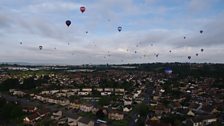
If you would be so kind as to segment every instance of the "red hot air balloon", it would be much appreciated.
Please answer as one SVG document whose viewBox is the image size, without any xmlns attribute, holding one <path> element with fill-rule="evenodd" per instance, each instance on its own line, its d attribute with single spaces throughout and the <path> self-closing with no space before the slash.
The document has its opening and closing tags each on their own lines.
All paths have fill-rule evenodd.
<svg viewBox="0 0 224 126">
<path fill-rule="evenodd" d="M 81 8 L 80 6 L 80 10 L 83 14 L 84 13 L 86 9 L 83 5 Z"/>
</svg>

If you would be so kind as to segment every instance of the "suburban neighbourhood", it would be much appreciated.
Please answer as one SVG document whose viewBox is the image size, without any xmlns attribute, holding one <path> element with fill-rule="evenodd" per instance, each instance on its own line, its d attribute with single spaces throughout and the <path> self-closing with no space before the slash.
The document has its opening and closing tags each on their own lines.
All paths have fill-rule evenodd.
<svg viewBox="0 0 224 126">
<path fill-rule="evenodd" d="M 33 68 L 16 66 L 2 66 L 0 75 L 1 87 L 1 99 L 21 107 L 22 115 L 22 120 L 18 121 L 23 125 L 57 125 L 80 126 L 92 126 L 96 125 L 103 126 L 123 126 L 128 125 L 133 126 L 137 125 L 154 126 L 177 126 L 181 125 L 192 126 L 205 126 L 209 125 L 220 126 L 224 124 L 223 101 L 224 95 L 223 78 L 216 68 L 221 66 L 203 64 L 199 65 L 192 65 L 190 69 L 184 72 L 195 71 L 200 71 L 201 67 L 209 66 L 216 74 L 197 77 L 197 74 L 190 76 L 182 77 L 183 71 L 179 72 L 174 70 L 168 73 L 159 70 L 148 71 L 146 67 L 159 68 L 163 69 L 163 65 L 154 66 L 149 64 L 136 67 L 131 67 L 127 69 L 119 66 L 118 68 L 109 67 L 95 68 L 91 70 L 76 70 L 75 72 L 62 67 L 59 72 L 53 68 Z M 179 68 L 186 69 L 187 64 L 169 64 L 174 69 Z"/>
</svg>

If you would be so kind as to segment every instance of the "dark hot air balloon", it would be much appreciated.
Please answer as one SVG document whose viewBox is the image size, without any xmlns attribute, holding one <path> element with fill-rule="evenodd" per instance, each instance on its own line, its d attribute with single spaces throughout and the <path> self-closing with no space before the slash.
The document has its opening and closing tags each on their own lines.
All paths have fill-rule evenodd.
<svg viewBox="0 0 224 126">
<path fill-rule="evenodd" d="M 22 45 L 22 42 L 20 42 L 20 45 Z"/>
<path fill-rule="evenodd" d="M 83 14 L 84 13 L 86 9 L 83 5 L 81 8 L 80 6 L 80 10 Z"/>
<path fill-rule="evenodd" d="M 184 39 L 186 39 L 186 37 L 184 35 Z"/>
<path fill-rule="evenodd" d="M 71 25 L 71 22 L 72 21 L 68 20 L 65 22 L 68 27 Z"/>
<path fill-rule="evenodd" d="M 201 49 L 201 52 L 205 51 L 203 50 L 205 49 Z"/>
<path fill-rule="evenodd" d="M 201 35 L 203 32 L 203 30 L 200 30 Z"/>
<path fill-rule="evenodd" d="M 39 49 L 42 50 L 43 48 L 43 46 L 39 46 Z"/>
<path fill-rule="evenodd" d="M 191 58 L 191 56 L 188 56 L 189 61 Z"/>
<path fill-rule="evenodd" d="M 118 28 L 119 33 L 120 31 L 121 33 L 122 28 L 120 25 Z"/>
<path fill-rule="evenodd" d="M 196 57 L 197 56 L 200 54 L 196 53 Z"/>
</svg>

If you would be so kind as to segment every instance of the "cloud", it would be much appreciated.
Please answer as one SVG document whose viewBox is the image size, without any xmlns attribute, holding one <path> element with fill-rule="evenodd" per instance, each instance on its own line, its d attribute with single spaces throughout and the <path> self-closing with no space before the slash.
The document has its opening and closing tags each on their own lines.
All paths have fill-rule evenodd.
<svg viewBox="0 0 224 126">
<path fill-rule="evenodd" d="M 155 62 L 180 61 L 184 62 L 188 61 L 187 56 L 192 55 L 192 62 L 203 62 L 207 59 L 216 62 L 224 62 L 222 54 L 223 40 L 223 27 L 224 17 L 222 12 L 214 13 L 216 3 L 220 3 L 219 1 L 213 2 L 210 0 L 205 0 L 205 4 L 201 0 L 197 1 L 184 2 L 177 0 L 170 0 L 168 5 L 162 1 L 148 0 L 137 2 L 133 0 L 102 0 L 90 2 L 86 1 L 78 2 L 73 1 L 51 0 L 46 2 L 45 0 L 31 1 L 27 2 L 24 0 L 15 4 L 11 1 L 4 0 L 0 2 L 5 6 L 0 8 L 0 31 L 1 39 L 0 56 L 2 61 L 24 61 L 38 63 L 77 64 L 90 63 L 113 63 L 144 62 Z M 198 58 L 194 57 L 195 53 L 199 51 L 201 47 L 210 53 L 201 54 Z M 88 8 L 84 14 L 80 13 L 79 8 L 82 4 Z M 72 24 L 68 29 L 64 21 L 68 19 L 72 20 Z M 190 10 L 199 12 L 202 15 L 198 17 L 194 16 Z M 116 31 L 118 26 L 122 26 L 124 29 L 120 32 Z M 40 51 L 38 48 L 39 45 L 43 45 L 44 49 Z M 154 57 L 154 53 L 159 53 L 159 58 Z M 205 31 L 203 34 L 198 33 L 201 29 Z M 19 45 L 19 41 L 23 41 L 23 45 Z M 216 59 L 209 57 L 217 55 Z M 207 10 L 205 14 L 203 8 Z M 90 33 L 85 34 L 85 30 Z M 183 39 L 184 35 L 188 39 Z M 172 53 L 168 52 L 172 49 Z M 136 55 L 133 51 L 137 51 Z M 108 50 L 110 55 L 108 57 Z M 143 4 L 144 2 L 149 4 Z M 216 49 L 219 51 L 214 51 Z"/>
<path fill-rule="evenodd" d="M 47 12 L 54 12 L 69 11 L 79 10 L 79 9 L 81 5 L 82 4 L 71 2 L 67 2 L 57 1 L 53 1 L 49 2 L 43 1 L 45 2 L 36 3 L 38 4 L 33 4 L 29 5 L 26 9 L 29 9 L 27 10 L 33 12 L 37 13 L 44 12 L 42 13 Z"/>
<path fill-rule="evenodd" d="M 214 6 L 215 8 L 215 5 L 220 4 L 224 4 L 224 2 L 221 0 L 190 0 L 188 6 L 188 8 L 190 12 L 195 14 L 203 12 L 209 12 L 209 10 L 213 9 Z"/>
</svg>

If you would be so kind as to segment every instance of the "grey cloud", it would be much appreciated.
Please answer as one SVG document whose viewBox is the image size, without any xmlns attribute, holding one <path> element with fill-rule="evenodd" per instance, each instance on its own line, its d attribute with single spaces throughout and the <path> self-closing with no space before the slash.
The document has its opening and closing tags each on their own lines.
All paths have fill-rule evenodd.
<svg viewBox="0 0 224 126">
<path fill-rule="evenodd" d="M 32 12 L 38 13 L 43 12 L 59 12 L 66 11 L 79 10 L 79 8 L 81 5 L 77 3 L 71 2 L 53 1 L 49 2 L 43 1 L 45 2 L 41 2 L 29 5 L 28 7 L 28 11 L 29 10 Z"/>
</svg>

